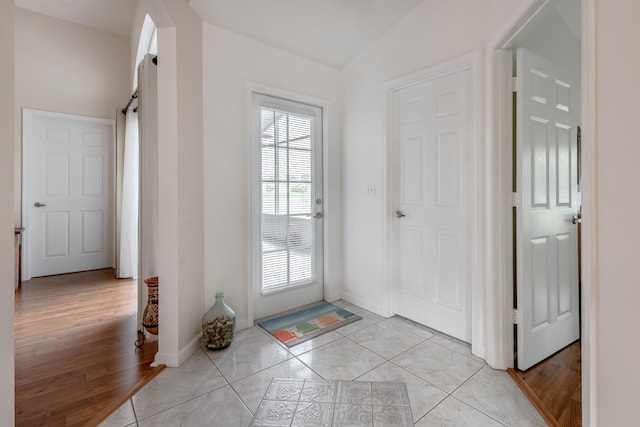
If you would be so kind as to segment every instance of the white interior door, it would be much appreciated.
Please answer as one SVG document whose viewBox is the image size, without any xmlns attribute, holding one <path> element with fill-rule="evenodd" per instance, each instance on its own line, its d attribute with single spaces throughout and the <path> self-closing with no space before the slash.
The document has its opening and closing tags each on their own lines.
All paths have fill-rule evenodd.
<svg viewBox="0 0 640 427">
<path fill-rule="evenodd" d="M 518 369 L 525 370 L 579 338 L 579 302 L 577 225 L 572 223 L 572 217 L 578 213 L 580 204 L 577 182 L 577 132 L 579 96 L 578 78 L 566 70 L 521 47 L 517 53 L 517 132 L 516 157 L 518 205 L 516 209 L 516 232 L 518 331 Z"/>
<path fill-rule="evenodd" d="M 31 110 L 24 110 L 24 153 L 23 168 L 25 192 L 23 196 L 23 211 L 25 216 L 27 256 L 25 263 L 27 278 L 112 267 L 113 263 L 113 173 L 114 121 Z"/>
<path fill-rule="evenodd" d="M 394 289 L 394 311 L 398 314 L 467 342 L 471 340 L 469 292 L 469 221 L 471 205 L 469 127 L 469 69 L 464 69 L 438 75 L 429 80 L 395 92 L 393 172 L 394 170 L 394 274 L 396 282 Z"/>
<path fill-rule="evenodd" d="M 257 319 L 323 300 L 323 216 L 322 165 L 322 109 L 310 106 L 254 93 L 253 119 L 254 182 L 253 201 L 253 235 L 254 317 Z"/>
</svg>

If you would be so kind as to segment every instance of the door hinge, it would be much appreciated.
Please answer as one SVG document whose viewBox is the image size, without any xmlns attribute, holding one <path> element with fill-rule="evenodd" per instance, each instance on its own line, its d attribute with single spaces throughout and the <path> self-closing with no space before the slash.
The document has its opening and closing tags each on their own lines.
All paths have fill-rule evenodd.
<svg viewBox="0 0 640 427">
<path fill-rule="evenodd" d="M 513 77 L 512 80 L 512 92 L 518 92 L 520 88 L 520 78 L 517 77 Z"/>
<path fill-rule="evenodd" d="M 512 192 L 512 207 L 519 207 L 521 206 L 520 199 L 520 194 L 516 192 Z"/>
<path fill-rule="evenodd" d="M 513 324 L 519 324 L 518 310 L 515 307 L 513 310 Z"/>
</svg>

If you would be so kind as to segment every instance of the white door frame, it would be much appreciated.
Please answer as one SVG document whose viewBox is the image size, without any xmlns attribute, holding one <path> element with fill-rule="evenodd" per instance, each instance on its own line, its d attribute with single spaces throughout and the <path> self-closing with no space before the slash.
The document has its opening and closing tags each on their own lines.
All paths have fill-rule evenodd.
<svg viewBox="0 0 640 427">
<path fill-rule="evenodd" d="M 253 95 L 255 93 L 314 106 L 322 109 L 322 171 L 323 227 L 323 292 L 324 300 L 331 301 L 338 299 L 340 283 L 333 279 L 334 265 L 330 250 L 334 245 L 332 236 L 339 220 L 339 213 L 335 211 L 333 200 L 329 193 L 329 168 L 330 164 L 329 147 L 330 118 L 332 114 L 332 104 L 327 100 L 275 87 L 252 81 L 247 81 L 245 89 L 246 133 L 247 161 L 250 169 L 255 161 L 254 143 L 251 132 Z M 246 322 L 241 318 L 238 322 L 238 328 L 251 327 L 254 323 L 254 286 L 256 282 L 254 275 L 255 263 L 251 241 L 254 229 L 253 214 L 249 214 L 247 218 L 247 227 L 249 231 L 246 244 L 247 252 L 247 277 L 249 278 L 247 288 L 247 313 Z M 247 190 L 248 197 L 247 205 L 252 213 L 253 205 L 253 179 L 249 179 Z"/>
<path fill-rule="evenodd" d="M 479 92 L 480 82 L 479 63 L 480 55 L 478 50 L 467 54 L 385 83 L 383 88 L 385 125 L 384 156 L 385 173 L 384 204 L 384 243 L 385 263 L 384 267 L 386 282 L 384 303 L 381 309 L 384 316 L 395 315 L 395 305 L 393 288 L 395 283 L 394 271 L 396 271 L 394 264 L 395 255 L 393 251 L 394 233 L 393 163 L 394 135 L 394 93 L 405 88 L 449 74 L 469 69 L 469 130 L 468 134 L 469 162 L 474 167 L 469 171 L 472 175 L 469 191 L 469 205 L 471 212 L 469 222 L 468 250 L 469 262 L 469 304 L 471 323 L 471 338 L 473 354 L 485 359 L 486 353 L 483 336 L 485 332 L 484 319 L 486 315 L 483 295 L 486 284 L 484 279 L 481 241 L 484 241 L 482 225 L 483 206 L 478 197 L 483 186 L 484 179 L 477 160 L 484 158 L 484 149 L 480 145 L 480 100 Z"/>
<path fill-rule="evenodd" d="M 512 57 L 510 49 L 532 24 L 555 4 L 557 0 L 530 0 L 516 15 L 499 37 L 489 43 L 487 47 L 487 119 L 486 139 L 491 150 L 485 166 L 488 183 L 486 197 L 490 201 L 486 224 L 488 245 L 493 255 L 488 261 L 486 278 L 491 285 L 486 296 L 488 309 L 487 326 L 487 362 L 494 368 L 503 369 L 513 366 L 513 332 L 512 309 L 513 302 L 512 227 L 511 189 L 512 181 L 512 106 L 511 95 Z M 591 278 L 595 276 L 595 266 L 591 262 L 595 255 L 595 182 L 593 173 L 595 158 L 595 147 L 590 136 L 595 134 L 595 42 L 594 38 L 595 0 L 581 0 L 582 46 L 581 72 L 582 76 L 581 98 L 582 110 L 582 149 L 581 153 L 582 175 L 582 213 L 583 217 L 581 246 L 582 252 L 582 416 L 584 426 L 596 425 L 596 406 L 590 404 L 597 399 L 596 373 L 595 369 L 596 343 L 593 329 L 596 313 L 590 306 L 591 298 L 595 290 Z"/>
<path fill-rule="evenodd" d="M 31 279 L 30 241 L 31 241 L 29 218 L 29 197 L 31 174 L 29 163 L 32 153 L 32 137 L 33 120 L 35 115 L 52 118 L 78 120 L 111 126 L 113 130 L 112 135 L 113 139 L 110 143 L 108 149 L 112 150 L 113 168 L 111 172 L 112 180 L 108 183 L 111 200 L 111 204 L 112 210 L 115 206 L 115 120 L 40 110 L 23 108 L 22 133 L 22 224 L 25 229 L 24 232 L 22 258 L 22 280 L 25 281 Z M 112 267 L 115 261 L 115 225 L 116 217 L 115 212 L 112 212 L 112 217 L 109 229 L 113 230 L 109 247 L 110 252 L 109 256 Z"/>
</svg>

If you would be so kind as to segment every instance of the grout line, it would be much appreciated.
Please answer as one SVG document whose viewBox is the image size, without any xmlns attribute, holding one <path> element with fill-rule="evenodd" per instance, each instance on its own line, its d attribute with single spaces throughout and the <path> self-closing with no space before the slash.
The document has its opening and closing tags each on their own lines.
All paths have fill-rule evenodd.
<svg viewBox="0 0 640 427">
<path fill-rule="evenodd" d="M 455 396 L 451 395 L 450 397 L 457 400 L 467 406 L 481 413 L 491 419 L 504 426 L 508 427 L 506 424 L 498 420 L 489 414 L 482 410 L 475 407 L 468 403 L 463 400 L 462 400 Z"/>
<path fill-rule="evenodd" d="M 247 411 L 251 414 L 252 418 L 256 415 L 250 410 L 250 409 L 246 403 L 234 388 L 231 384 L 228 384 L 228 385 L 232 391 L 238 398 Z"/>
<path fill-rule="evenodd" d="M 138 417 L 135 409 L 135 405 L 133 403 L 133 398 L 132 396 L 129 400 L 129 404 L 130 402 L 134 415 L 134 419 L 137 427 L 138 423 Z"/>
</svg>

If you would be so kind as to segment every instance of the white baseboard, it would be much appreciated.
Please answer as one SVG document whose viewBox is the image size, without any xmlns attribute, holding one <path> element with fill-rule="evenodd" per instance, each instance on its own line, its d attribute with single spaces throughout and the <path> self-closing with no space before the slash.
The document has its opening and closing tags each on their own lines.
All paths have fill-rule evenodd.
<svg viewBox="0 0 640 427">
<path fill-rule="evenodd" d="M 157 353 L 151 366 L 153 367 L 161 365 L 165 365 L 167 367 L 179 367 L 183 363 L 200 348 L 201 335 L 197 334 L 192 340 L 177 353 Z"/>
<path fill-rule="evenodd" d="M 250 326 L 247 319 L 236 319 L 236 328 L 235 326 L 236 331 L 241 330 L 254 326 L 252 323 Z"/>
<path fill-rule="evenodd" d="M 372 304 L 368 301 L 364 299 L 358 297 L 347 292 L 343 293 L 343 297 L 342 299 L 348 302 L 373 313 L 380 316 L 387 317 L 379 305 Z"/>
</svg>

